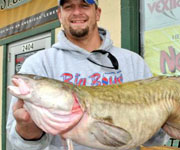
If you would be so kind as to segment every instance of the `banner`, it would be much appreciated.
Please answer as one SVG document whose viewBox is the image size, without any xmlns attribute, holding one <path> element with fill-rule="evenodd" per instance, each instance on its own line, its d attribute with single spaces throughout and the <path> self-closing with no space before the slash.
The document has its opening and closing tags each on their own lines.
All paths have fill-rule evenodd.
<svg viewBox="0 0 180 150">
<path fill-rule="evenodd" d="M 170 75 L 180 75 L 180 25 L 176 25 L 178 26 L 173 26 L 169 27 L 145 32 L 145 60 L 151 69 L 151 70 L 154 74 L 155 75 L 165 75 L 163 74 Z"/>
<path fill-rule="evenodd" d="M 4 10 L 14 8 L 24 4 L 32 0 L 0 0 L 0 10 Z"/>
<path fill-rule="evenodd" d="M 57 4 L 57 0 L 0 0 L 0 16 L 1 20 L 0 27 L 0 38 L 3 38 L 32 28 L 33 27 L 52 21 L 58 19 L 57 15 L 57 11 L 58 7 Z"/>
<path fill-rule="evenodd" d="M 144 42 L 143 44 L 144 52 L 144 57 L 151 70 L 154 75 L 180 75 L 180 0 L 144 0 L 142 5 L 141 3 L 142 11 L 141 15 L 144 21 L 142 24 L 143 28 L 143 29 L 140 30 L 144 33 L 142 38 Z"/>
<path fill-rule="evenodd" d="M 174 25 L 180 24 L 180 0 L 144 0 L 144 8 L 145 27 L 145 31 L 154 29 L 161 28 Z"/>
</svg>

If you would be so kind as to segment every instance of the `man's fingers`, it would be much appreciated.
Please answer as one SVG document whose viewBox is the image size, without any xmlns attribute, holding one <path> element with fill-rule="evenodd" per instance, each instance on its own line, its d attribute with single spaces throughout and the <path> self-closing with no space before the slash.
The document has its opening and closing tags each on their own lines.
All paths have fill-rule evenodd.
<svg viewBox="0 0 180 150">
<path fill-rule="evenodd" d="M 14 104 L 13 108 L 13 112 L 14 112 L 19 109 L 22 108 L 23 108 L 24 103 L 22 99 L 21 101 L 20 99 Z"/>
<path fill-rule="evenodd" d="M 173 138 L 180 140 L 180 130 L 179 129 L 166 124 L 163 126 L 163 128 L 166 132 L 167 134 Z"/>
<path fill-rule="evenodd" d="M 30 115 L 23 106 L 24 106 L 24 102 L 21 100 L 19 100 L 14 104 L 13 109 L 13 114 L 15 119 L 17 123 L 16 126 L 16 130 L 19 135 L 25 139 L 38 139 L 42 136 L 43 132 L 33 121 L 30 116 Z"/>
<path fill-rule="evenodd" d="M 14 116 L 17 122 L 28 122 L 30 118 L 30 116 L 28 112 L 23 108 L 19 108 L 21 109 L 16 109 L 18 110 L 14 111 Z"/>
<path fill-rule="evenodd" d="M 27 122 L 31 120 L 29 113 L 24 109 L 23 104 L 24 106 L 24 101 L 23 101 L 19 99 L 14 105 L 13 108 L 13 114 L 17 122 Z"/>
</svg>

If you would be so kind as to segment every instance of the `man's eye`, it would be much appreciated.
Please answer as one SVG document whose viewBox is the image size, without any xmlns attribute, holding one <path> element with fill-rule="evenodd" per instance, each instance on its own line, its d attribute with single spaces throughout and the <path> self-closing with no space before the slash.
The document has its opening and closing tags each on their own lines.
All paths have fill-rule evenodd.
<svg viewBox="0 0 180 150">
<path fill-rule="evenodd" d="M 67 5 L 62 8 L 67 9 L 69 9 L 73 7 L 71 5 Z"/>
<path fill-rule="evenodd" d="M 86 4 L 83 4 L 82 7 L 84 8 L 88 8 L 90 6 Z"/>
</svg>

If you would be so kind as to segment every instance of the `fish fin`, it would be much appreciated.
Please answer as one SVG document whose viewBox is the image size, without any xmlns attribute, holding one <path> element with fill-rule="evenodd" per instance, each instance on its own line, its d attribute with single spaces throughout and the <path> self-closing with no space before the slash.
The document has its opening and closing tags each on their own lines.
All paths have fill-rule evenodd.
<svg viewBox="0 0 180 150">
<path fill-rule="evenodd" d="M 94 122 L 93 125 L 91 129 L 92 129 L 92 133 L 101 144 L 111 146 L 116 146 L 114 147 L 119 146 L 117 147 L 121 146 L 126 145 L 132 138 L 130 134 L 125 130 L 119 127 L 114 126 L 100 121 L 96 121 L 98 122 Z"/>
</svg>

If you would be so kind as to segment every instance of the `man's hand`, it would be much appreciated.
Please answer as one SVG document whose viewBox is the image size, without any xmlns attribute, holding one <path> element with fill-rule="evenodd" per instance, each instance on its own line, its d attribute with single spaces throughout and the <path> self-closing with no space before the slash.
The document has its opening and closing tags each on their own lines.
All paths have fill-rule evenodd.
<svg viewBox="0 0 180 150">
<path fill-rule="evenodd" d="M 168 135 L 175 139 L 176 139 L 180 140 L 180 130 L 179 129 L 174 127 L 167 124 L 166 123 L 163 127 L 163 128 L 166 132 L 167 134 L 168 132 Z"/>
<path fill-rule="evenodd" d="M 42 136 L 43 132 L 40 128 L 38 128 L 31 118 L 28 112 L 23 108 L 24 102 L 21 100 L 19 100 L 14 104 L 13 109 L 13 114 L 15 118 L 17 123 L 16 126 L 16 130 L 17 132 L 23 139 L 28 140 L 34 140 L 38 139 Z"/>
</svg>

